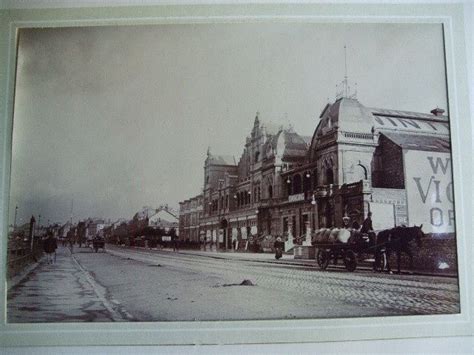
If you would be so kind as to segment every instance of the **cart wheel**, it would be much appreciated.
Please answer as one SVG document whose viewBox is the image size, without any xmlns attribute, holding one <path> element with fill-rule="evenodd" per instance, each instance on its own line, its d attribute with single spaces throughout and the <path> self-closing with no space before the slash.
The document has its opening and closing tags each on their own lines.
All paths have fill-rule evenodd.
<svg viewBox="0 0 474 355">
<path fill-rule="evenodd" d="M 345 266 L 348 271 L 352 272 L 356 269 L 357 265 L 356 257 L 355 253 L 351 250 L 349 250 L 345 252 L 344 258 L 344 262 Z"/>
<path fill-rule="evenodd" d="M 320 249 L 318 252 L 317 257 L 317 262 L 321 269 L 324 270 L 328 267 L 330 259 L 329 253 L 325 250 L 324 249 Z"/>
</svg>

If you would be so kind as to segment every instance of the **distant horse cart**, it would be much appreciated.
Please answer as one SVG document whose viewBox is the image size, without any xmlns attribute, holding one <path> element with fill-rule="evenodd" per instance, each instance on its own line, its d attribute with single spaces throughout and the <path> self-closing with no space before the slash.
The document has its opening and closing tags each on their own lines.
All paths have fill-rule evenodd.
<svg viewBox="0 0 474 355">
<path fill-rule="evenodd" d="M 312 243 L 317 249 L 316 259 L 319 266 L 323 271 L 332 263 L 337 266 L 338 260 L 342 260 L 347 270 L 351 272 L 355 270 L 360 261 L 371 261 L 373 270 L 382 272 L 386 271 L 391 273 L 391 269 L 389 260 L 392 253 L 396 253 L 397 257 L 397 270 L 400 274 L 401 264 L 401 254 L 404 253 L 409 257 L 409 269 L 413 270 L 413 252 L 411 249 L 411 242 L 415 240 L 418 247 L 421 247 L 421 241 L 424 235 L 422 231 L 422 226 L 416 226 L 412 227 L 397 227 L 381 231 L 377 234 L 373 233 L 364 234 L 354 229 L 321 229 L 317 231 Z"/>
<path fill-rule="evenodd" d="M 101 248 L 105 253 L 105 241 L 103 237 L 95 237 L 92 241 L 92 246 L 93 250 L 97 253 Z"/>
</svg>

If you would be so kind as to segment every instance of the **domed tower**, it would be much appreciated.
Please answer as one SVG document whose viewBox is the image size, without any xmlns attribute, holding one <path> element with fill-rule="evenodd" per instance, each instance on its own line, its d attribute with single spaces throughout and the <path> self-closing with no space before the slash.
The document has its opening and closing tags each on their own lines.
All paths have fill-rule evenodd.
<svg viewBox="0 0 474 355">
<path fill-rule="evenodd" d="M 308 158 L 312 161 L 317 161 L 318 179 L 317 185 L 327 185 L 332 184 L 339 185 L 352 183 L 371 179 L 371 169 L 373 153 L 377 144 L 374 132 L 373 116 L 371 111 L 354 98 L 342 97 L 332 104 L 327 105 L 320 116 L 320 121 L 313 135 Z"/>
</svg>

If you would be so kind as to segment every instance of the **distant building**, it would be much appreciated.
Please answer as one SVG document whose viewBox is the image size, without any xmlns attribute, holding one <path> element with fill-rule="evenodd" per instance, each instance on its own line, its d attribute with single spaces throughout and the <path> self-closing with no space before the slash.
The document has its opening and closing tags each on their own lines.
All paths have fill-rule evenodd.
<svg viewBox="0 0 474 355">
<path fill-rule="evenodd" d="M 214 241 L 222 248 L 230 248 L 234 238 L 240 241 L 258 236 L 273 235 L 287 235 L 291 237 L 304 237 L 316 228 L 341 226 L 343 216 L 349 216 L 353 222 L 362 223 L 369 211 L 373 213 L 374 228 L 381 229 L 401 225 L 423 224 L 426 232 L 438 234 L 454 233 L 454 217 L 449 129 L 449 121 L 441 109 L 435 109 L 430 114 L 366 107 L 354 98 L 342 97 L 324 108 L 312 137 L 301 136 L 290 127 L 275 127 L 262 124 L 257 114 L 252 131 L 246 140 L 243 152 L 237 164 L 233 157 L 215 155 L 208 151 L 204 166 L 203 194 L 180 203 L 180 230 L 182 239 Z"/>
<path fill-rule="evenodd" d="M 200 222 L 203 217 L 203 195 L 199 195 L 184 201 L 180 203 L 179 226 L 179 231 L 180 239 L 185 240 L 195 241 L 195 242 L 199 241 L 200 235 Z"/>
<path fill-rule="evenodd" d="M 161 228 L 167 230 L 167 231 L 173 228 L 178 230 L 179 217 L 170 211 L 167 207 L 163 207 L 156 210 L 156 212 L 148 218 L 148 226 L 156 228 Z"/>
<path fill-rule="evenodd" d="M 157 208 L 153 208 L 148 206 L 143 207 L 142 209 L 135 214 L 130 224 L 132 232 L 134 231 L 138 231 L 143 228 L 147 227 L 151 227 L 156 229 L 160 228 L 165 230 L 167 232 L 172 229 L 175 229 L 178 233 L 179 222 L 179 218 L 174 210 L 167 205 L 164 205 Z"/>
</svg>

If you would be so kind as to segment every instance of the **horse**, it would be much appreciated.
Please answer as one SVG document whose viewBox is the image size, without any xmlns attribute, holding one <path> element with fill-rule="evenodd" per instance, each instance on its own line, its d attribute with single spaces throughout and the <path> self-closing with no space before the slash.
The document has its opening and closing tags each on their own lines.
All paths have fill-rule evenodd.
<svg viewBox="0 0 474 355">
<path fill-rule="evenodd" d="M 387 272 L 391 273 L 391 270 L 389 261 L 390 253 L 395 252 L 397 256 L 397 273 L 400 274 L 401 260 L 401 255 L 403 251 L 409 258 L 410 263 L 409 268 L 413 270 L 413 254 L 409 243 L 414 240 L 419 248 L 422 246 L 422 239 L 424 236 L 422 229 L 422 225 L 411 227 L 399 226 L 394 228 L 381 231 L 378 233 L 376 243 L 375 256 L 374 271 L 382 264 L 380 268 L 382 272 L 386 268 Z"/>
</svg>

